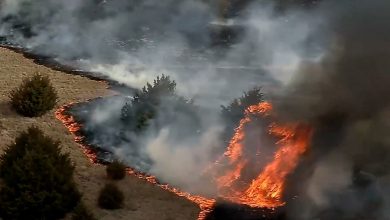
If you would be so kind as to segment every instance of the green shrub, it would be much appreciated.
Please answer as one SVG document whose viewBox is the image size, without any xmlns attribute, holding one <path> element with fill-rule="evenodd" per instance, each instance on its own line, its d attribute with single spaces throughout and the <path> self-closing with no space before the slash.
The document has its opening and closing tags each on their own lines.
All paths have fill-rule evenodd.
<svg viewBox="0 0 390 220">
<path fill-rule="evenodd" d="M 77 205 L 80 199 L 80 195 L 73 180 L 73 174 L 74 168 L 67 154 L 61 154 L 59 143 L 45 136 L 42 131 L 35 127 L 30 127 L 27 132 L 23 132 L 16 138 L 15 143 L 9 146 L 1 157 L 0 168 L 0 172 L 3 182 L 0 192 L 0 216 L 4 219 L 58 219 L 62 218 Z"/>
<path fill-rule="evenodd" d="M 115 184 L 109 183 L 104 186 L 100 192 L 98 200 L 98 204 L 100 208 L 112 210 L 117 209 L 118 209 L 122 208 L 124 201 L 124 197 L 123 192 L 119 190 L 119 189 Z"/>
<path fill-rule="evenodd" d="M 53 109 L 56 104 L 57 100 L 57 94 L 48 77 L 35 74 L 33 77 L 24 79 L 21 85 L 17 88 L 11 91 L 9 95 L 11 102 L 12 107 L 20 114 L 24 116 L 30 117 L 34 117 L 41 116 L 51 109 Z"/>
<path fill-rule="evenodd" d="M 134 126 L 129 130 L 141 131 L 148 127 L 150 119 L 154 118 L 156 114 L 158 105 L 163 97 L 176 97 L 176 82 L 166 75 L 163 74 L 155 79 L 152 84 L 148 82 L 141 90 L 136 91 L 134 97 L 122 107 L 121 112 L 121 120 L 129 126 Z M 130 121 L 134 121 L 136 123 L 127 123 Z"/>
<path fill-rule="evenodd" d="M 114 180 L 120 180 L 124 178 L 126 174 L 126 167 L 122 162 L 115 160 L 113 163 L 109 164 L 106 168 L 106 172 L 108 177 Z"/>
<path fill-rule="evenodd" d="M 73 212 L 72 216 L 72 220 L 96 220 L 96 219 L 92 213 L 91 213 L 89 209 L 88 210 L 82 202 L 80 202 L 76 207 Z"/>
</svg>

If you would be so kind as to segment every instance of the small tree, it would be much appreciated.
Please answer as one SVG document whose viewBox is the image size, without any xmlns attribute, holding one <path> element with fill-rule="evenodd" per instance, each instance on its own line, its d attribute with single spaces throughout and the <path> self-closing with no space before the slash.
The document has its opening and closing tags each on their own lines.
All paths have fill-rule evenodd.
<svg viewBox="0 0 390 220">
<path fill-rule="evenodd" d="M 170 77 L 163 74 L 157 77 L 153 82 L 153 84 L 147 83 L 141 90 L 137 91 L 133 98 L 122 107 L 121 112 L 121 120 L 130 126 L 130 130 L 141 131 L 147 126 L 150 119 L 154 118 L 156 114 L 156 110 L 160 102 L 163 97 L 175 97 L 176 82 L 170 79 Z M 135 123 L 127 123 L 130 121 L 135 121 Z"/>
<path fill-rule="evenodd" d="M 159 76 L 153 81 L 153 85 L 149 83 L 145 84 L 147 85 L 142 88 L 142 90 L 136 93 L 133 99 L 133 103 L 145 102 L 149 102 L 152 104 L 158 104 L 160 98 L 166 96 L 170 96 L 175 95 L 176 86 L 176 82 L 175 81 L 170 79 L 170 76 L 167 76 L 163 74 L 162 73 L 161 77 Z"/>
<path fill-rule="evenodd" d="M 225 138 L 230 139 L 230 137 L 232 133 L 237 126 L 239 122 L 244 116 L 245 110 L 252 105 L 254 105 L 264 101 L 264 95 L 261 91 L 261 87 L 256 87 L 246 92 L 244 92 L 243 96 L 237 99 L 235 99 L 227 106 L 221 106 L 222 110 L 221 111 L 222 117 L 226 121 L 227 125 L 225 133 Z"/>
<path fill-rule="evenodd" d="M 27 132 L 23 132 L 20 136 L 16 138 L 15 143 L 9 146 L 1 157 L 0 172 L 3 182 L 3 186 L 0 191 L 0 216 L 5 219 L 59 219 L 63 217 L 76 206 L 80 199 L 80 195 L 73 180 L 73 173 L 74 169 L 67 154 L 61 154 L 58 142 L 53 141 L 51 138 L 44 136 L 42 131 L 35 127 L 31 127 Z"/>
<path fill-rule="evenodd" d="M 90 210 L 86 208 L 84 204 L 81 201 L 76 207 L 73 212 L 72 216 L 72 220 L 97 220 L 94 216 L 90 211 Z"/>
<path fill-rule="evenodd" d="M 116 160 L 112 163 L 108 165 L 107 164 L 106 170 L 107 176 L 112 179 L 115 180 L 120 180 L 124 178 L 126 174 L 126 166 L 121 162 L 117 160 Z"/>
<path fill-rule="evenodd" d="M 100 192 L 98 200 L 98 204 L 100 208 L 112 210 L 122 208 L 124 201 L 124 197 L 123 192 L 119 190 L 119 189 L 115 184 L 109 183 L 104 186 Z"/>
<path fill-rule="evenodd" d="M 12 107 L 20 114 L 24 116 L 30 117 L 34 117 L 41 116 L 50 110 L 54 108 L 58 99 L 57 94 L 48 77 L 35 74 L 32 78 L 28 78 L 24 79 L 21 85 L 17 88 L 11 91 L 9 95 L 11 102 Z"/>
</svg>

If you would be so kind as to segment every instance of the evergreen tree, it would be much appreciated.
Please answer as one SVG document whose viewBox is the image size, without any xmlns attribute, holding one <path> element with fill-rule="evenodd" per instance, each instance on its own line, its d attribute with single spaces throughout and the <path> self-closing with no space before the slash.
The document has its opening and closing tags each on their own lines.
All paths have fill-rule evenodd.
<svg viewBox="0 0 390 220">
<path fill-rule="evenodd" d="M 256 87 L 246 92 L 244 92 L 243 96 L 237 99 L 235 99 L 227 106 L 221 106 L 222 110 L 221 109 L 222 116 L 231 126 L 235 127 L 244 115 L 246 109 L 252 105 L 254 105 L 264 101 L 264 95 L 261 91 L 261 87 Z"/>
<path fill-rule="evenodd" d="M 175 91 L 176 89 L 176 82 L 170 79 L 170 77 L 163 74 L 159 76 L 153 81 L 153 84 L 147 83 L 142 89 L 138 91 L 130 101 L 125 104 L 121 111 L 121 118 L 124 123 L 128 125 L 127 130 L 141 131 L 149 125 L 149 120 L 155 118 L 157 113 L 157 109 L 160 105 L 162 101 L 169 102 L 174 106 L 178 108 L 185 109 L 183 108 L 193 109 L 193 102 L 177 95 Z"/>
<path fill-rule="evenodd" d="M 80 195 L 73 180 L 73 174 L 74 168 L 67 154 L 62 154 L 60 150 L 59 143 L 44 135 L 42 131 L 36 127 L 32 127 L 15 139 L 15 143 L 8 147 L 4 155 L 1 156 L 0 169 L 0 176 L 3 181 L 3 186 L 0 191 L 0 216 L 5 219 L 59 219 L 63 217 L 77 205 L 80 199 Z"/>
<path fill-rule="evenodd" d="M 56 104 L 58 99 L 57 94 L 48 77 L 46 77 L 36 74 L 31 78 L 25 79 L 19 87 L 10 92 L 9 97 L 10 95 L 11 103 L 12 107 L 20 114 L 24 116 L 30 117 L 34 117 L 41 116 L 50 110 L 53 109 Z"/>
</svg>

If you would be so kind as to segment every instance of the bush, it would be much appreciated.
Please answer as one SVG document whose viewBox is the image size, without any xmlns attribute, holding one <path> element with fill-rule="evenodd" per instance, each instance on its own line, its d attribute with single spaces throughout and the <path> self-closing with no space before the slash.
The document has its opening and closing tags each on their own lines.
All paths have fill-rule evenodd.
<svg viewBox="0 0 390 220">
<path fill-rule="evenodd" d="M 118 209 L 122 208 L 124 201 L 124 197 L 123 192 L 119 190 L 117 186 L 111 183 L 104 185 L 104 187 L 100 192 L 98 200 L 98 204 L 100 208 L 112 210 L 117 209 Z"/>
<path fill-rule="evenodd" d="M 190 122 L 194 124 L 190 127 L 194 127 L 193 132 L 199 130 L 199 128 L 194 128 L 200 124 L 198 124 L 200 120 L 197 118 L 198 109 L 194 104 L 193 100 L 189 100 L 176 94 L 176 82 L 166 75 L 163 74 L 157 77 L 152 83 L 147 83 L 142 89 L 137 91 L 133 97 L 121 108 L 121 121 L 123 125 L 124 131 L 130 131 L 138 133 L 143 131 L 150 126 L 156 126 L 165 125 L 174 121 L 178 118 L 178 115 L 183 115 L 187 118 L 192 118 L 195 120 Z M 152 119 L 158 119 L 159 114 L 164 114 L 164 119 L 162 120 L 153 121 Z"/>
<path fill-rule="evenodd" d="M 59 142 L 55 142 L 50 138 L 43 135 L 42 131 L 35 127 L 33 127 L 22 133 L 16 139 L 14 144 L 9 146 L 1 157 L 0 168 L 0 172 L 3 182 L 3 186 L 0 191 L 0 217 L 7 219 L 58 219 L 62 218 L 77 205 L 80 199 L 80 195 L 73 180 L 73 173 L 74 169 L 67 154 L 61 154 L 59 146 Z"/>
<path fill-rule="evenodd" d="M 36 74 L 31 78 L 26 78 L 19 87 L 11 91 L 9 95 L 11 102 L 12 107 L 20 114 L 24 116 L 30 117 L 34 117 L 41 116 L 51 109 L 53 109 L 56 104 L 57 100 L 57 94 L 48 77 Z"/>
<path fill-rule="evenodd" d="M 113 163 L 109 164 L 106 168 L 106 172 L 108 177 L 114 180 L 120 180 L 124 178 L 126 174 L 126 166 L 122 163 L 119 161 L 115 160 Z"/>
<path fill-rule="evenodd" d="M 153 84 L 147 83 L 141 90 L 137 91 L 131 101 L 126 103 L 123 107 L 121 111 L 121 118 L 123 122 L 132 126 L 129 130 L 140 131 L 146 128 L 149 124 L 150 119 L 154 118 L 156 114 L 157 109 L 160 102 L 163 97 L 175 97 L 177 96 L 175 92 L 176 88 L 176 82 L 170 79 L 170 77 L 163 74 L 159 76 L 153 81 Z M 135 121 L 135 123 L 127 123 L 130 121 Z"/>
<path fill-rule="evenodd" d="M 72 219 L 73 220 L 97 220 L 91 212 L 85 206 L 81 201 L 76 207 L 73 212 Z"/>
</svg>

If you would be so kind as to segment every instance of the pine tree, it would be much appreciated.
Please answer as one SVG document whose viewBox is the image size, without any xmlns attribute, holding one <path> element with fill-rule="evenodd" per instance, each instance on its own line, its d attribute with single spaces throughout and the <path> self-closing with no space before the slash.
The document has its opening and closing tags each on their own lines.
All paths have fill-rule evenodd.
<svg viewBox="0 0 390 220">
<path fill-rule="evenodd" d="M 58 99 L 57 94 L 48 77 L 43 76 L 36 74 L 31 78 L 25 79 L 19 87 L 11 91 L 9 95 L 11 102 L 12 107 L 20 114 L 24 116 L 30 117 L 34 117 L 41 116 L 51 109 L 53 109 L 56 104 Z"/>
<path fill-rule="evenodd" d="M 5 219 L 59 219 L 63 217 L 77 205 L 80 199 L 80 194 L 73 180 L 73 174 L 74 168 L 67 154 L 62 154 L 60 150 L 59 143 L 44 135 L 41 130 L 35 127 L 31 127 L 27 131 L 22 133 L 16 138 L 15 143 L 9 146 L 4 155 L 1 156 L 0 169 L 0 176 L 3 181 L 3 186 L 0 191 L 0 216 Z"/>
</svg>

